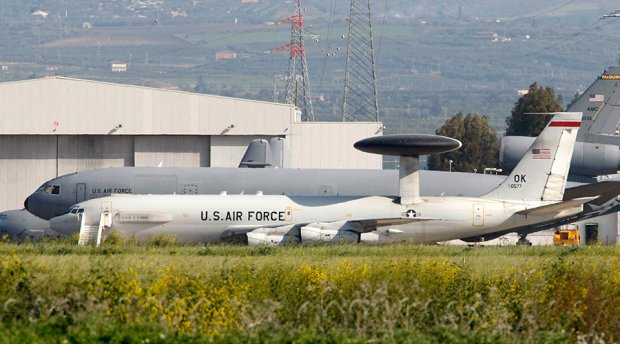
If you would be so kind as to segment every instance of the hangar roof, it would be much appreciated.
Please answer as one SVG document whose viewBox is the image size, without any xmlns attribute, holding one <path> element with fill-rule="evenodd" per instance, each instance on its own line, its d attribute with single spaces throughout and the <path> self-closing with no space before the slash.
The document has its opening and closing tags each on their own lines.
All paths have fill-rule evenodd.
<svg viewBox="0 0 620 344">
<path fill-rule="evenodd" d="M 72 135 L 76 134 L 97 135 L 158 135 L 285 135 L 295 120 L 295 107 L 291 105 L 145 87 L 53 76 L 44 78 L 4 83 L 0 83 L 0 135 L 38 134 L 43 135 Z"/>
</svg>

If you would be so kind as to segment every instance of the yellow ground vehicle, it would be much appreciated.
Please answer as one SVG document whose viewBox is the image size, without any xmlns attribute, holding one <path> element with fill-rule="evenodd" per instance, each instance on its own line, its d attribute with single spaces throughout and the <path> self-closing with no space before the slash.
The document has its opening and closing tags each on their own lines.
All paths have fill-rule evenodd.
<svg viewBox="0 0 620 344">
<path fill-rule="evenodd" d="M 553 245 L 579 245 L 580 241 L 579 229 L 577 225 L 565 225 L 557 228 L 553 235 Z"/>
</svg>

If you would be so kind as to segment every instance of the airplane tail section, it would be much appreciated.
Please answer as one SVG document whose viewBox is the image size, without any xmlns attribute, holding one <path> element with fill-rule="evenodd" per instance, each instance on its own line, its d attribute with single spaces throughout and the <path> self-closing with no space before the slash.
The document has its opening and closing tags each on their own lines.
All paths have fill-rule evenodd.
<svg viewBox="0 0 620 344">
<path fill-rule="evenodd" d="M 262 139 L 255 139 L 250 142 L 244 155 L 238 167 L 243 168 L 286 168 L 290 167 L 290 149 L 287 140 L 283 138 L 275 137 L 268 140 Z"/>
<path fill-rule="evenodd" d="M 583 137 L 588 134 L 593 134 L 612 135 L 617 137 L 616 131 L 620 120 L 620 92 L 616 92 L 620 87 L 617 80 L 620 76 L 620 66 L 610 66 L 589 86 L 577 100 L 570 105 L 567 111 L 572 112 L 583 112 L 583 122 L 579 136 Z M 589 142 L 585 138 L 583 141 Z M 581 137 L 578 141 L 582 141 Z"/>
<path fill-rule="evenodd" d="M 539 201 L 558 201 L 562 200 L 575 142 L 583 114 L 579 112 L 557 112 L 554 116 L 504 182 L 485 196 L 483 198 L 514 200 Z"/>
<path fill-rule="evenodd" d="M 271 148 L 267 140 L 261 139 L 253 139 L 250 143 L 239 165 L 240 168 L 264 168 L 273 166 L 272 157 L 272 153 Z"/>
</svg>

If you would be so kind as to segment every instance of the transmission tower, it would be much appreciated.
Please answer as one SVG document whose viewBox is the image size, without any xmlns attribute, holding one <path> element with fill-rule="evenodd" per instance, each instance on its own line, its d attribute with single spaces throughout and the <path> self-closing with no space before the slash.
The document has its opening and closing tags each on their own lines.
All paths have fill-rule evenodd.
<svg viewBox="0 0 620 344">
<path fill-rule="evenodd" d="M 347 54 L 343 103 L 343 121 L 367 120 L 378 121 L 378 106 L 376 82 L 376 72 L 375 55 L 373 41 L 370 0 L 351 0 Z"/>
<path fill-rule="evenodd" d="M 289 61 L 289 66 L 287 78 L 286 104 L 294 104 L 302 110 L 301 121 L 314 121 L 314 114 L 311 100 L 311 96 L 304 41 L 304 21 L 301 8 L 301 0 L 296 0 L 296 14 L 289 18 L 292 26 L 291 35 L 291 41 L 289 45 L 290 54 Z"/>
</svg>

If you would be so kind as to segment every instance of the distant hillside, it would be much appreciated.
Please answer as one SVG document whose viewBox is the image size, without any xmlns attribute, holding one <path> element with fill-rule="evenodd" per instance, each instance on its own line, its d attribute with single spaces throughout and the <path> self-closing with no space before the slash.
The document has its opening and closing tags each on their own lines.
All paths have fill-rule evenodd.
<svg viewBox="0 0 620 344">
<path fill-rule="evenodd" d="M 553 87 L 567 100 L 590 84 L 603 68 L 616 62 L 620 40 L 620 20 L 598 21 L 601 15 L 620 8 L 618 2 L 607 0 L 592 2 L 558 0 L 542 1 L 474 0 L 470 1 L 392 0 L 372 1 L 377 62 L 380 114 L 389 132 L 431 132 L 442 124 L 444 119 L 459 111 L 487 114 L 495 128 L 502 132 L 505 118 L 518 98 L 517 90 L 526 88 L 533 82 Z M 0 75 L 0 82 L 55 74 L 132 84 L 158 86 L 264 100 L 282 101 L 288 62 L 287 52 L 272 53 L 271 49 L 284 45 L 290 40 L 290 24 L 275 25 L 279 20 L 289 17 L 294 9 L 294 1 L 258 0 L 254 4 L 240 1 L 186 0 L 29 0 L 0 3 L 0 62 L 5 68 Z M 307 56 L 316 116 L 323 120 L 340 120 L 347 41 L 349 0 L 303 0 L 306 30 L 314 35 L 306 39 Z M 128 63 L 127 73 L 111 72 L 111 62 Z M 215 59 L 218 52 L 231 58 Z"/>
</svg>

